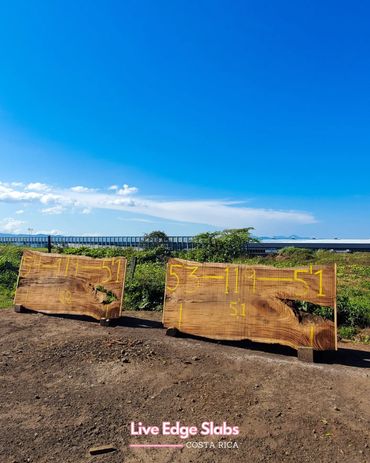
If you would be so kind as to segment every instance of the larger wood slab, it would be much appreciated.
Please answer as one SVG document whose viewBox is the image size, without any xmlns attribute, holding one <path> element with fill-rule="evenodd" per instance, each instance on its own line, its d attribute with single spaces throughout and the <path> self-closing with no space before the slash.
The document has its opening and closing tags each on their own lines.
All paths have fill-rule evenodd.
<svg viewBox="0 0 370 463">
<path fill-rule="evenodd" d="M 40 253 L 35 251 L 27 250 L 23 252 L 14 304 L 33 310 L 48 313 L 57 313 L 81 315 L 86 315 L 99 319 L 107 319 L 118 318 L 121 314 L 121 309 L 124 287 L 126 264 L 126 259 L 122 257 L 95 259 L 82 256 Z"/>
<path fill-rule="evenodd" d="M 167 268 L 163 322 L 166 327 L 175 328 L 185 333 L 220 340 L 239 340 L 248 339 L 260 342 L 284 344 L 297 349 L 301 347 L 310 347 L 316 350 L 327 350 L 336 349 L 336 265 L 312 265 L 296 268 L 279 268 L 264 266 L 255 266 L 209 263 L 200 263 L 178 259 L 170 259 Z M 298 300 L 305 301 L 334 308 L 334 321 L 326 320 L 319 317 L 301 317 L 291 308 L 292 302 Z"/>
</svg>

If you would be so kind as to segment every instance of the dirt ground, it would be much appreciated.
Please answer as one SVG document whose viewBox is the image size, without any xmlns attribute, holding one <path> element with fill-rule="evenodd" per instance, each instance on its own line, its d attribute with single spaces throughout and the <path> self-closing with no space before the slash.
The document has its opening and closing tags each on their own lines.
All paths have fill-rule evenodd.
<svg viewBox="0 0 370 463">
<path fill-rule="evenodd" d="M 193 338 L 175 338 L 166 336 L 158 313 L 127 313 L 117 326 L 105 328 L 93 321 L 36 314 L 17 314 L 9 309 L 0 311 L 0 463 L 35 462 L 39 463 L 120 462 L 240 463 L 269 462 L 370 462 L 368 437 L 370 410 L 370 348 L 352 344 L 341 345 L 335 356 L 328 353 L 322 356 L 319 363 L 309 364 L 298 361 L 293 350 L 276 346 L 247 343 L 220 344 Z M 130 421 L 161 427 L 163 420 L 201 427 L 202 422 L 226 423 L 241 428 L 238 436 L 192 436 L 185 440 L 175 436 L 130 436 Z M 90 447 L 112 444 L 117 450 L 104 455 L 90 456 Z M 184 448 L 130 448 L 128 444 L 184 444 Z"/>
</svg>

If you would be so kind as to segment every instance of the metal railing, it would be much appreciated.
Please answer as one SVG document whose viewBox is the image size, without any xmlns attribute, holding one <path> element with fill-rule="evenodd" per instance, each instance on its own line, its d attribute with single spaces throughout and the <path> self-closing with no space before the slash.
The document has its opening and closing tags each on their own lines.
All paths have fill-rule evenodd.
<svg viewBox="0 0 370 463">
<path fill-rule="evenodd" d="M 132 247 L 140 249 L 151 247 L 155 245 L 165 244 L 170 250 L 188 250 L 194 248 L 193 236 L 169 236 L 168 241 L 152 240 L 145 239 L 143 236 L 45 236 L 22 235 L 20 236 L 0 236 L 0 244 L 9 244 L 21 246 L 26 246 L 38 248 L 46 248 L 52 246 L 64 246 L 69 247 L 86 246 L 97 247 L 101 246 L 124 247 Z M 296 247 L 316 250 L 321 249 L 331 250 L 341 252 L 365 251 L 370 252 L 370 240 L 365 240 L 362 242 L 354 242 L 342 240 L 325 240 L 325 242 L 312 240 L 305 242 L 304 240 L 288 241 L 280 241 L 268 240 L 255 243 L 246 243 L 246 251 L 251 254 L 258 254 L 262 255 L 276 251 L 285 247 Z"/>
</svg>

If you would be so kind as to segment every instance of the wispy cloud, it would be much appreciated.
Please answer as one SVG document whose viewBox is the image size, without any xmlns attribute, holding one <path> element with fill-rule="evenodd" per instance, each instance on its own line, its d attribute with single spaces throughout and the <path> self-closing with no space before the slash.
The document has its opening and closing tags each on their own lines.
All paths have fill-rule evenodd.
<svg viewBox="0 0 370 463">
<path fill-rule="evenodd" d="M 43 214 L 52 215 L 57 215 L 62 214 L 65 210 L 65 208 L 61 205 L 57 205 L 52 207 L 42 209 L 41 211 Z"/>
<path fill-rule="evenodd" d="M 33 182 L 35 183 L 28 183 L 30 184 L 26 185 L 25 190 L 35 191 L 42 192 L 49 191 L 50 189 L 51 188 L 47 185 L 43 183 L 37 182 Z M 21 186 L 23 185 L 17 182 L 13 182 L 12 185 L 17 186 L 18 183 L 20 187 Z"/>
<path fill-rule="evenodd" d="M 95 189 L 90 188 L 83 186 L 75 186 L 70 188 L 70 190 L 74 192 L 81 193 L 95 192 L 97 190 Z"/>
<path fill-rule="evenodd" d="M 31 203 L 47 205 L 47 208 L 42 209 L 43 214 L 60 214 L 69 210 L 83 214 L 87 214 L 96 209 L 103 209 L 123 211 L 169 220 L 197 224 L 204 224 L 222 228 L 253 226 L 257 229 L 266 230 L 273 224 L 311 224 L 316 222 L 315 218 L 310 212 L 301 211 L 246 207 L 244 203 L 220 199 L 200 200 L 155 200 L 141 196 L 137 187 L 125 184 L 121 187 L 113 185 L 104 192 L 94 188 L 83 186 L 76 186 L 69 188 L 57 188 L 38 182 L 29 184 L 25 186 L 12 183 L 0 182 L 0 202 Z"/>
<path fill-rule="evenodd" d="M 26 222 L 12 218 L 13 217 L 7 217 L 0 221 L 0 230 L 5 233 L 20 233 L 22 229 L 22 227 Z"/>
<path fill-rule="evenodd" d="M 127 196 L 138 192 L 138 188 L 134 187 L 130 187 L 129 185 L 125 184 L 124 183 L 123 187 L 117 190 L 117 194 L 125 196 Z"/>
<path fill-rule="evenodd" d="M 49 229 L 51 230 L 45 229 L 47 230 L 35 230 L 34 229 L 33 234 L 53 235 L 62 235 L 64 234 L 62 230 L 56 229 Z"/>
<path fill-rule="evenodd" d="M 119 217 L 118 220 L 125 222 L 132 222 L 147 223 L 151 223 L 153 224 L 158 222 L 151 220 L 143 218 L 133 217 L 135 218 L 125 218 Z"/>
</svg>

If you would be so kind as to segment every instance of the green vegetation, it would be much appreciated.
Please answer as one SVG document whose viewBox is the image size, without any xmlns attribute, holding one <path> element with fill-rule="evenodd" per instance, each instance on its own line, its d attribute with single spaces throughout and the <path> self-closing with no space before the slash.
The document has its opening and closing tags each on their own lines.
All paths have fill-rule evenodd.
<svg viewBox="0 0 370 463">
<path fill-rule="evenodd" d="M 285 248 L 276 254 L 263 257 L 247 257 L 243 243 L 246 237 L 251 241 L 250 228 L 239 230 L 200 234 L 195 240 L 197 248 L 189 251 L 171 252 L 164 241 L 158 246 L 142 250 L 130 248 L 91 248 L 87 247 L 54 249 L 55 252 L 73 255 L 85 255 L 98 258 L 124 256 L 130 261 L 135 257 L 137 261 L 136 271 L 133 277 L 127 276 L 125 287 L 125 310 L 162 310 L 165 279 L 165 262 L 169 256 L 186 258 L 190 260 L 232 262 L 236 263 L 272 265 L 278 267 L 285 267 L 305 265 L 310 263 L 321 264 L 337 263 L 338 289 L 337 303 L 338 307 L 338 322 L 341 328 L 339 334 L 343 338 L 356 336 L 359 329 L 370 327 L 370 253 L 339 254 L 327 251 L 316 251 L 294 248 Z M 23 248 L 8 246 L 0 246 L 0 307 L 7 307 L 11 306 L 17 279 L 17 275 Z M 300 301 L 295 307 L 301 311 L 332 318 L 332 309 Z M 366 342 L 370 335 L 366 334 L 363 339 Z"/>
<path fill-rule="evenodd" d="M 154 248 L 158 246 L 164 245 L 165 246 L 169 243 L 169 239 L 166 233 L 162 231 L 153 231 L 150 233 L 148 233 L 144 235 L 144 244 L 146 248 Z"/>
<path fill-rule="evenodd" d="M 348 340 L 354 339 L 358 332 L 358 329 L 354 327 L 350 326 L 340 326 L 338 330 L 338 335 L 340 339 L 343 339 Z"/>
<path fill-rule="evenodd" d="M 231 262 L 236 258 L 243 256 L 246 252 L 246 243 L 253 242 L 258 242 L 258 239 L 252 237 L 250 232 L 254 229 L 250 226 L 249 228 L 237 229 L 230 229 L 221 231 L 202 233 L 194 237 L 193 242 L 195 244 L 196 248 L 185 253 L 185 258 L 203 262 Z"/>
<path fill-rule="evenodd" d="M 95 288 L 96 290 L 97 291 L 102 293 L 105 295 L 104 299 L 102 303 L 105 304 L 110 304 L 110 303 L 115 301 L 118 299 L 116 295 L 111 291 L 106 289 L 104 286 L 99 285 Z"/>
<path fill-rule="evenodd" d="M 12 304 L 18 276 L 18 270 L 23 250 L 23 248 L 12 246 L 1 246 L 0 249 L 0 308 L 8 307 Z"/>
<path fill-rule="evenodd" d="M 138 264 L 133 278 L 127 278 L 125 286 L 125 310 L 162 310 L 165 281 L 165 267 L 163 263 L 154 262 L 148 263 Z"/>
</svg>

